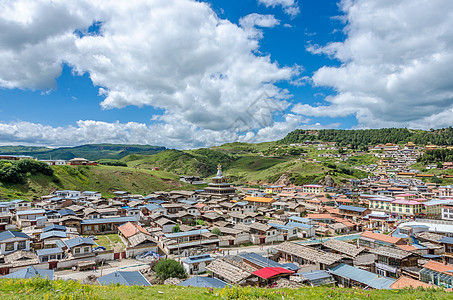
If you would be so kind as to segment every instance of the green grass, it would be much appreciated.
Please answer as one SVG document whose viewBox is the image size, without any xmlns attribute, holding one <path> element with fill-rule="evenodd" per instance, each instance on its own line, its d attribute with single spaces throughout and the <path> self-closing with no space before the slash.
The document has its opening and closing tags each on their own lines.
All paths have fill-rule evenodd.
<svg viewBox="0 0 453 300">
<path fill-rule="evenodd" d="M 11 199 L 23 198 L 32 200 L 48 194 L 55 189 L 88 190 L 97 191 L 101 192 L 104 197 L 112 197 L 115 190 L 124 190 L 132 193 L 145 195 L 153 192 L 157 190 L 194 189 L 199 187 L 181 183 L 179 177 L 169 172 L 130 168 L 131 167 L 105 166 L 54 166 L 54 177 L 41 175 L 33 176 L 29 176 L 27 184 L 13 185 L 7 185 L 0 183 L 0 198 Z"/>
<path fill-rule="evenodd" d="M 214 289 L 172 286 L 130 287 L 114 285 L 109 286 L 83 285 L 74 281 L 53 281 L 42 279 L 23 280 L 17 279 L 0 279 L 0 299 L 19 299 L 23 300 L 36 299 L 84 299 L 88 300 L 99 299 L 200 299 L 268 299 L 272 300 L 295 299 L 380 299 L 398 299 L 402 300 L 415 299 L 451 299 L 453 294 L 440 290 L 426 290 L 416 289 L 394 290 L 376 290 L 366 291 L 355 289 L 320 287 L 314 288 L 308 287 L 296 289 L 273 289 L 244 287 L 235 287 L 220 289 Z"/>
</svg>

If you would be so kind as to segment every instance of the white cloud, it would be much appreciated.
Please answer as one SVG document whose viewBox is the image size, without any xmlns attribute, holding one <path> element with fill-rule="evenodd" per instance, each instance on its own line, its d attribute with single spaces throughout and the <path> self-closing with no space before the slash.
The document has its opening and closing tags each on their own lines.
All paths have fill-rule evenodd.
<svg viewBox="0 0 453 300">
<path fill-rule="evenodd" d="M 331 43 L 325 46 L 309 46 L 308 50 L 315 54 L 325 54 L 342 62 L 340 67 L 323 67 L 316 71 L 312 78 L 315 86 L 324 86 L 333 88 L 338 94 L 326 98 L 327 105 L 315 107 L 307 105 L 296 105 L 293 111 L 309 116 L 328 116 L 333 117 L 355 115 L 358 121 L 358 127 L 386 127 L 390 126 L 424 128 L 448 126 L 452 125 L 451 112 L 453 108 L 453 78 L 450 74 L 453 66 L 453 2 L 448 0 L 407 0 L 403 1 L 358 0 L 341 2 L 341 8 L 345 14 L 346 26 L 344 31 L 347 36 L 346 41 Z"/>
<path fill-rule="evenodd" d="M 101 104 L 104 109 L 120 109 L 126 106 L 152 106 L 166 111 L 163 116 L 158 116 L 160 135 L 147 135 L 158 139 L 148 142 L 159 145 L 159 139 L 166 136 L 177 146 L 185 143 L 179 139 L 191 139 L 190 134 L 206 135 L 194 138 L 194 145 L 220 140 L 217 135 L 226 130 L 263 92 L 284 106 L 289 92 L 278 87 L 276 82 L 296 80 L 300 67 L 282 67 L 268 56 L 259 56 L 259 35 L 251 36 L 249 28 L 240 27 L 224 19 L 220 19 L 206 3 L 187 0 L 165 0 L 124 2 L 120 0 L 106 2 L 101 0 L 83 1 L 20 0 L 3 2 L 0 11 L 0 87 L 6 88 L 37 89 L 47 91 L 55 87 L 55 80 L 61 73 L 63 63 L 70 64 L 77 74 L 88 73 L 94 85 L 99 87 L 99 94 L 105 97 Z M 252 14 L 241 19 L 243 25 L 270 27 L 278 25 L 279 21 L 272 16 Z M 18 123 L 21 127 L 62 132 L 74 129 L 81 133 L 88 126 L 52 128 L 36 124 Z M 85 32 L 93 22 L 101 22 L 100 34 L 79 36 L 75 31 Z M 132 130 L 125 125 L 106 125 L 102 122 L 96 124 L 117 134 L 117 130 Z M 134 135 L 124 133 L 124 135 L 110 135 L 104 138 L 118 137 L 119 141 L 128 137 L 135 143 Z M 274 111 L 266 115 L 266 125 L 272 125 Z M 34 136 L 37 141 L 48 139 L 48 133 L 38 134 Z M 3 124 L 9 131 L 19 125 Z M 261 129 L 260 124 L 253 124 L 251 130 Z M 134 124 L 134 132 L 138 132 Z M 90 140 L 86 136 L 82 140 Z"/>
<path fill-rule="evenodd" d="M 272 7 L 281 6 L 285 12 L 287 14 L 293 17 L 294 17 L 300 13 L 300 10 L 297 2 L 293 0 L 258 0 L 259 4 L 263 4 L 267 7 Z"/>
<path fill-rule="evenodd" d="M 256 27 L 254 26 L 270 28 L 277 26 L 281 22 L 272 15 L 263 15 L 255 13 L 253 13 L 239 19 L 239 23 L 240 25 L 245 28 Z"/>
<path fill-rule="evenodd" d="M 299 127 L 308 128 L 316 128 L 320 125 L 308 125 L 309 120 L 293 114 L 285 115 L 283 120 L 262 128 L 255 133 L 251 131 L 242 134 L 229 130 L 214 130 L 202 129 L 186 122 L 175 120 L 165 123 L 157 123 L 150 125 L 134 122 L 122 123 L 116 122 L 112 123 L 90 120 L 79 120 L 75 126 L 70 125 L 57 127 L 27 122 L 0 123 L 0 145 L 39 145 L 55 147 L 97 143 L 115 143 L 160 145 L 172 148 L 184 149 L 218 145 L 231 141 L 254 142 L 277 140 L 284 137 L 289 131 Z"/>
</svg>

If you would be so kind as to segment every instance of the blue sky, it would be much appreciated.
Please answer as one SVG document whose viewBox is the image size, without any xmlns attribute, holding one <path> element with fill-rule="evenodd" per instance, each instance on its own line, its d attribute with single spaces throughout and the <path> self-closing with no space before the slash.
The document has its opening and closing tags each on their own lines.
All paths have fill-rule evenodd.
<svg viewBox="0 0 453 300">
<path fill-rule="evenodd" d="M 102 1 L 33 2 L 20 0 L 6 3 L 0 15 L 0 93 L 0 145 L 25 145 L 66 146 L 100 142 L 162 145 L 173 148 L 195 148 L 235 141 L 256 142 L 279 139 L 296 128 L 371 128 L 390 127 L 435 128 L 451 126 L 453 122 L 453 80 L 449 74 L 453 63 L 452 20 L 453 5 L 451 1 L 409 1 L 347 0 L 343 1 L 289 0 L 195 1 L 190 0 L 154 1 L 141 0 L 129 5 L 113 0 L 108 8 Z M 264 94 L 273 104 L 269 107 L 259 98 Z"/>
</svg>

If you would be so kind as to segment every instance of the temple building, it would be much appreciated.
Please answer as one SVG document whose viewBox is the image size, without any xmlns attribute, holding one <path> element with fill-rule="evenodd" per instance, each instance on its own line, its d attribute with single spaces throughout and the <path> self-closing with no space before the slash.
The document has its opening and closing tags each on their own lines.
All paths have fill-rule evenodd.
<svg viewBox="0 0 453 300">
<path fill-rule="evenodd" d="M 221 166 L 219 163 L 216 176 L 212 178 L 212 182 L 211 184 L 210 182 L 208 187 L 204 189 L 204 193 L 209 194 L 207 195 L 226 197 L 236 195 L 236 190 L 235 188 L 231 186 L 231 184 L 226 182 L 226 178 L 224 177 L 222 171 Z"/>
</svg>

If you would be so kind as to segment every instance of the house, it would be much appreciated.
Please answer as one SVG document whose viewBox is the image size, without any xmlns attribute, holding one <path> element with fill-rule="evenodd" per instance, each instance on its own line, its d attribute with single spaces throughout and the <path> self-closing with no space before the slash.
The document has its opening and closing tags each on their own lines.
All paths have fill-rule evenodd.
<svg viewBox="0 0 453 300">
<path fill-rule="evenodd" d="M 371 210 L 367 208 L 354 206 L 344 205 L 340 205 L 338 206 L 339 212 L 340 214 L 346 217 L 353 218 L 360 218 L 365 216 L 371 213 Z"/>
<path fill-rule="evenodd" d="M 277 279 L 284 278 L 289 279 L 289 276 L 295 272 L 293 271 L 279 267 L 266 267 L 251 273 L 259 278 L 259 285 L 262 286 L 266 286 L 270 285 L 276 281 Z"/>
<path fill-rule="evenodd" d="M 214 277 L 233 285 L 245 285 L 248 279 L 252 276 L 251 272 L 240 266 L 230 261 L 220 258 L 218 258 L 212 262 L 205 268 L 212 273 Z"/>
<path fill-rule="evenodd" d="M 84 158 L 72 158 L 74 159 L 70 159 L 67 163 L 69 165 L 97 165 L 97 163 L 92 161 L 90 161 Z"/>
<path fill-rule="evenodd" d="M 64 256 L 64 252 L 61 248 L 57 247 L 55 248 L 51 248 L 39 250 L 36 251 L 36 253 L 41 264 L 42 263 L 43 263 L 51 261 L 57 261 L 61 260 Z"/>
<path fill-rule="evenodd" d="M 202 273 L 207 271 L 206 270 L 206 266 L 212 261 L 216 259 L 212 257 L 208 254 L 201 254 L 203 255 L 190 256 L 186 259 L 182 261 L 182 264 L 184 268 L 189 275 Z"/>
<path fill-rule="evenodd" d="M 396 280 L 394 279 L 383 277 L 377 274 L 366 271 L 349 265 L 344 264 L 340 264 L 332 268 L 328 272 L 333 275 L 337 282 L 345 287 L 356 287 L 364 289 L 370 288 L 375 289 L 391 289 L 390 287 Z"/>
<path fill-rule="evenodd" d="M 131 272 L 123 271 L 116 271 L 109 274 L 98 278 L 97 280 L 100 285 L 114 285 L 118 284 L 120 285 L 133 286 L 135 285 L 140 286 L 151 286 L 148 280 L 138 271 L 129 271 Z"/>
<path fill-rule="evenodd" d="M 381 246 L 388 246 L 392 247 L 393 246 L 406 244 L 406 242 L 401 238 L 393 237 L 388 235 L 377 233 L 375 233 L 370 231 L 366 231 L 362 233 L 358 239 L 358 245 L 367 248 L 375 248 Z"/>
<path fill-rule="evenodd" d="M 299 265 L 303 268 L 309 266 L 310 266 L 311 270 L 324 270 L 340 264 L 344 257 L 340 255 L 323 251 L 291 242 L 285 242 L 278 245 L 274 248 L 278 251 L 280 257 L 285 261 L 295 263 Z"/>
<path fill-rule="evenodd" d="M 284 225 L 281 224 L 271 223 L 269 221 L 268 226 L 271 226 L 277 229 L 277 234 L 282 237 L 283 237 L 283 241 L 295 239 L 299 238 L 298 237 L 297 235 L 298 229 L 292 226 Z"/>
<path fill-rule="evenodd" d="M 423 265 L 423 269 L 420 272 L 420 280 L 423 282 L 433 284 L 437 286 L 442 286 L 446 288 L 453 288 L 453 265 L 446 264 L 437 262 L 432 260 Z"/>
<path fill-rule="evenodd" d="M 16 221 L 18 226 L 21 227 L 25 227 L 35 225 L 37 225 L 38 218 L 43 217 L 45 217 L 45 210 L 41 209 L 36 209 L 32 210 L 16 211 Z"/>
<path fill-rule="evenodd" d="M 74 257 L 83 256 L 93 255 L 92 250 L 93 245 L 97 245 L 91 238 L 81 237 L 77 237 L 64 241 L 64 243 L 68 249 L 68 250 Z"/>
<path fill-rule="evenodd" d="M 214 248 L 218 246 L 219 240 L 217 235 L 211 233 L 206 229 L 199 230 L 190 230 L 185 232 L 181 232 L 164 234 L 162 239 L 159 241 L 162 249 L 166 254 L 171 254 L 182 251 L 188 249 L 192 249 L 197 247 Z"/>
<path fill-rule="evenodd" d="M 303 193 L 318 194 L 322 193 L 324 190 L 324 186 L 322 185 L 304 185 L 303 188 Z"/>
<path fill-rule="evenodd" d="M 82 196 L 80 191 L 66 190 L 59 190 L 51 193 L 57 197 L 64 198 L 74 198 Z"/>
<path fill-rule="evenodd" d="M 10 207 L 10 209 L 13 209 L 17 211 L 30 210 L 31 208 L 31 204 L 33 204 L 29 201 L 18 199 L 16 200 L 9 201 Z"/>
<path fill-rule="evenodd" d="M 244 214 L 237 212 L 233 212 L 231 213 L 230 214 L 231 220 L 233 224 L 238 224 L 238 223 L 246 225 L 249 225 L 255 222 L 255 218 L 256 214 L 254 213 L 248 213 Z"/>
<path fill-rule="evenodd" d="M 315 229 L 313 225 L 308 225 L 308 224 L 291 221 L 286 223 L 286 226 L 292 227 L 296 229 L 297 231 L 297 236 L 298 238 L 302 238 L 313 237 L 315 234 Z"/>
<path fill-rule="evenodd" d="M 217 278 L 200 276 L 194 276 L 178 284 L 178 285 L 188 287 L 196 287 L 215 288 L 223 288 L 225 287 L 229 284 Z"/>
<path fill-rule="evenodd" d="M 410 277 L 418 278 L 418 273 L 412 269 L 418 266 L 418 260 L 420 256 L 414 253 L 392 247 L 380 246 L 369 250 L 371 253 L 375 254 L 376 258 L 375 267 L 375 272 L 380 275 L 386 277 L 397 278 L 403 274 Z"/>
<path fill-rule="evenodd" d="M 109 217 L 111 218 L 106 218 L 86 219 L 82 220 L 80 224 L 80 234 L 98 234 L 117 233 L 120 225 L 125 223 L 130 222 L 136 223 L 137 221 L 135 217 Z"/>
<path fill-rule="evenodd" d="M 35 278 L 35 277 L 46 278 L 52 280 L 54 279 L 54 270 L 52 270 L 38 269 L 33 266 L 28 267 L 28 268 L 11 273 L 7 275 L 2 276 L 1 278 L 3 278 L 28 279 Z"/>
<path fill-rule="evenodd" d="M 132 257 L 136 256 L 145 252 L 152 251 L 157 252 L 157 244 L 154 238 L 144 228 L 137 224 L 128 222 L 118 227 L 119 235 L 120 237 L 127 247 L 126 248 L 126 257 Z"/>
<path fill-rule="evenodd" d="M 453 264 L 453 238 L 451 237 L 443 237 L 443 238 L 437 241 L 437 242 L 443 246 L 444 246 L 445 251 L 444 255 L 443 253 L 446 262 L 450 264 Z"/>
<path fill-rule="evenodd" d="M 30 236 L 24 233 L 16 231 L 4 231 L 0 233 L 0 255 L 4 255 L 10 253 L 20 250 L 30 251 L 30 244 L 31 240 Z"/>
<path fill-rule="evenodd" d="M 157 227 L 159 227 L 163 233 L 171 233 L 173 228 L 177 223 L 171 220 L 164 217 L 162 217 L 160 218 L 154 222 Z"/>
<path fill-rule="evenodd" d="M 243 201 L 247 201 L 249 204 L 253 204 L 254 206 L 259 207 L 265 206 L 267 207 L 271 206 L 272 203 L 276 201 L 275 199 L 266 197 L 260 197 L 246 196 L 243 200 Z"/>
<path fill-rule="evenodd" d="M 328 249 L 332 253 L 336 253 L 342 255 L 347 256 L 351 258 L 355 258 L 359 255 L 364 253 L 367 250 L 363 247 L 357 246 L 343 241 L 332 239 L 328 239 L 322 243 L 322 248 L 324 248 Z"/>
<path fill-rule="evenodd" d="M 326 271 L 322 270 L 314 270 L 314 271 L 299 273 L 301 278 L 303 282 L 308 282 L 309 285 L 313 287 L 324 285 L 330 285 L 335 284 L 335 280 L 334 280 L 333 276 Z"/>
</svg>

